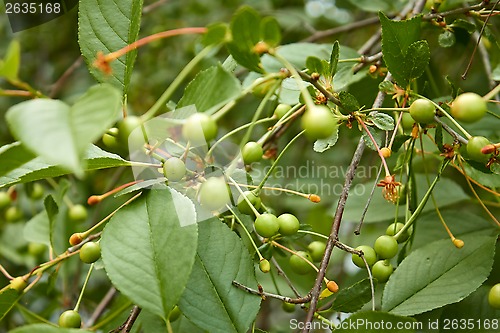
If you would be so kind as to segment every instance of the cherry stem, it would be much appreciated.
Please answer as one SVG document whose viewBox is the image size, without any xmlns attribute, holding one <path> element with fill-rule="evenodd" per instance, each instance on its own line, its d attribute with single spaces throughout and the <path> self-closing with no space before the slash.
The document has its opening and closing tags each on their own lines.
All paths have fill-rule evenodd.
<svg viewBox="0 0 500 333">
<path fill-rule="evenodd" d="M 489 101 L 489 100 L 494 98 L 500 91 L 500 84 L 499 84 L 496 86 L 489 92 L 485 95 L 483 97 L 484 100 Z"/>
<path fill-rule="evenodd" d="M 240 185 L 241 186 L 245 187 L 248 185 L 241 185 L 237 183 L 236 182 L 232 177 L 228 176 L 228 177 L 231 182 L 236 188 L 242 197 L 246 202 L 253 212 L 257 217 L 261 215 L 247 197 L 241 189 Z"/>
<path fill-rule="evenodd" d="M 387 177 L 391 176 L 391 174 L 386 162 L 386 161 L 381 151 L 373 136 L 364 122 L 360 117 L 356 117 L 357 121 L 360 123 L 367 134 L 374 145 L 381 159 L 385 170 L 386 176 Z"/>
<path fill-rule="evenodd" d="M 270 176 L 277 165 L 279 161 L 289 147 L 306 131 L 304 130 L 303 130 L 290 140 L 280 153 L 274 162 L 269 169 L 267 173 L 262 180 L 257 189 L 258 193 L 262 189 L 267 180 Z"/>
<path fill-rule="evenodd" d="M 93 195 L 88 198 L 87 202 L 89 205 L 93 205 L 98 203 L 109 196 L 118 192 L 128 187 L 139 183 L 143 181 L 144 180 L 137 180 L 122 185 L 103 194 L 99 195 Z"/>
<path fill-rule="evenodd" d="M 303 260 L 317 272 L 319 271 L 317 267 L 314 264 L 304 257 L 296 252 L 297 251 L 292 250 L 281 244 L 273 240 L 271 242 L 272 245 L 280 248 L 292 254 L 297 256 Z M 329 281 L 325 278 L 323 279 L 327 282 Z"/>
<path fill-rule="evenodd" d="M 226 207 L 230 210 L 233 215 L 245 232 L 247 236 L 254 248 L 255 249 L 260 261 L 264 259 L 253 239 L 244 224 L 235 213 L 229 205 L 226 205 Z"/>
<path fill-rule="evenodd" d="M 293 190 L 284 188 L 272 187 L 263 186 L 261 189 L 268 190 L 275 190 L 277 191 L 289 193 L 303 197 L 315 203 L 317 203 L 321 201 L 321 197 L 315 194 L 307 194 Z M 252 188 L 256 189 L 260 187 L 255 185 L 240 184 L 236 183 L 234 184 L 243 187 Z"/>
<path fill-rule="evenodd" d="M 407 231 L 410 226 L 414 223 L 422 211 L 428 200 L 434 188 L 438 182 L 443 172 L 446 167 L 451 161 L 445 158 L 442 163 L 439 171 L 434 180 L 430 185 L 427 191 L 417 207 L 413 213 L 403 227 L 397 234 L 393 236 L 397 241 L 401 235 Z"/>
<path fill-rule="evenodd" d="M 322 234 L 307 230 L 298 230 L 299 233 L 309 234 L 312 235 L 328 240 L 328 236 Z"/>
<path fill-rule="evenodd" d="M 9 274 L 7 270 L 3 267 L 4 266 L 0 264 L 0 271 L 4 276 L 10 280 L 14 279 L 14 277 Z"/>
<path fill-rule="evenodd" d="M 78 312 L 79 307 L 85 290 L 88 283 L 89 279 L 94 267 L 94 263 L 92 263 L 86 276 L 86 278 L 83 285 L 80 293 L 76 304 L 74 308 L 74 311 Z"/>
<path fill-rule="evenodd" d="M 113 61 L 129 52 L 154 41 L 157 40 L 170 37 L 188 34 L 202 34 L 207 31 L 207 27 L 188 27 L 186 28 L 182 28 L 165 31 L 153 34 L 140 39 L 126 46 L 121 49 L 114 52 L 108 54 L 104 56 L 104 61 L 109 62 Z"/>
<path fill-rule="evenodd" d="M 500 227 L 500 223 L 496 218 L 484 204 L 477 193 L 474 189 L 470 181 L 468 176 L 467 176 L 462 162 L 460 158 L 459 160 L 459 164 L 464 174 L 468 185 L 471 190 L 476 198 L 479 202 L 482 207 L 485 211 L 496 224 L 499 228 Z"/>
</svg>

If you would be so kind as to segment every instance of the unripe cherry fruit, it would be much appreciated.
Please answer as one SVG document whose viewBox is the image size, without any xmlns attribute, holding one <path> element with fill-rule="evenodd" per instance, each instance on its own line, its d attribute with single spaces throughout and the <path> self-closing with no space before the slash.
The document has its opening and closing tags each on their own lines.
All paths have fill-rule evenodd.
<svg viewBox="0 0 500 333">
<path fill-rule="evenodd" d="M 81 317 L 77 311 L 73 310 L 67 310 L 60 315 L 59 320 L 58 322 L 60 327 L 67 328 L 80 328 L 81 326 Z"/>
<path fill-rule="evenodd" d="M 387 281 L 392 273 L 394 269 L 391 263 L 390 263 L 386 260 L 379 260 L 373 265 L 372 270 L 372 276 L 378 280 L 378 282 L 383 283 Z"/>
<path fill-rule="evenodd" d="M 270 271 L 271 267 L 269 261 L 266 259 L 262 259 L 259 263 L 259 269 L 264 273 L 268 273 Z"/>
<path fill-rule="evenodd" d="M 127 116 L 119 121 L 117 125 L 118 128 L 119 142 L 124 145 L 128 145 L 129 141 L 129 137 L 132 132 L 138 127 L 142 124 L 142 122 L 140 118 L 136 116 Z"/>
<path fill-rule="evenodd" d="M 295 311 L 295 304 L 290 303 L 286 302 L 282 302 L 282 308 L 285 312 L 292 313 Z"/>
<path fill-rule="evenodd" d="M 286 214 L 282 214 L 278 217 L 279 229 L 279 233 L 285 236 L 294 235 L 292 234 L 298 233 L 297 232 L 300 227 L 300 223 L 298 219 L 293 215 L 288 213 L 284 213 Z"/>
<path fill-rule="evenodd" d="M 87 210 L 83 205 L 77 204 L 78 205 L 73 205 L 69 210 L 68 212 L 68 216 L 71 221 L 77 222 L 81 222 L 86 220 L 88 215 Z"/>
<path fill-rule="evenodd" d="M 80 250 L 80 251 L 79 255 L 82 262 L 89 264 L 96 262 L 101 256 L 101 249 L 99 244 L 95 242 L 89 242 L 84 244 Z"/>
<path fill-rule="evenodd" d="M 230 197 L 228 188 L 224 178 L 222 177 L 210 177 L 203 183 L 201 185 L 199 193 L 199 200 L 202 206 L 209 210 L 218 210 L 224 207 L 230 201 Z"/>
<path fill-rule="evenodd" d="M 21 292 L 27 287 L 28 283 L 23 277 L 19 276 L 12 279 L 9 284 L 9 288 L 13 289 L 20 293 Z"/>
<path fill-rule="evenodd" d="M 304 251 L 297 251 L 297 252 L 300 256 L 293 254 L 290 258 L 289 263 L 292 269 L 295 273 L 303 275 L 308 273 L 311 272 L 312 268 L 305 260 L 300 257 L 303 257 L 311 261 L 312 259 L 308 253 Z"/>
<path fill-rule="evenodd" d="M 431 101 L 424 99 L 417 99 L 411 104 L 409 109 L 411 117 L 417 122 L 422 124 L 426 124 L 434 122 L 435 107 Z"/>
<path fill-rule="evenodd" d="M 291 106 L 287 104 L 279 104 L 276 108 L 274 112 L 274 113 L 280 120 L 291 108 Z"/>
<path fill-rule="evenodd" d="M 381 153 L 384 158 L 388 158 L 390 157 L 392 153 L 391 149 L 387 147 L 384 147 L 380 149 Z"/>
<path fill-rule="evenodd" d="M 217 133 L 217 126 L 215 120 L 208 115 L 204 113 L 195 113 L 187 118 L 182 128 L 182 133 L 184 138 L 196 144 L 212 141 L 216 137 Z"/>
<path fill-rule="evenodd" d="M 307 248 L 310 254 L 310 255 L 314 262 L 318 262 L 322 260 L 326 247 L 326 243 L 322 241 L 314 241 L 309 244 Z"/>
<path fill-rule="evenodd" d="M 180 158 L 176 157 L 171 157 L 164 162 L 163 167 L 163 172 L 166 178 L 170 181 L 176 182 L 181 180 L 184 176 L 186 173 L 186 167 L 184 163 Z"/>
<path fill-rule="evenodd" d="M 15 222 L 21 220 L 23 216 L 23 212 L 16 206 L 10 206 L 5 212 L 5 217 L 6 221 L 11 222 Z"/>
<path fill-rule="evenodd" d="M 278 218 L 273 214 L 260 214 L 256 219 L 254 225 L 256 232 L 263 237 L 268 238 L 273 236 L 277 234 L 279 230 L 279 225 Z"/>
<path fill-rule="evenodd" d="M 257 211 L 261 206 L 261 201 L 260 197 L 256 196 L 252 191 L 245 191 L 239 197 L 237 201 L 237 206 L 239 211 L 244 214 L 249 215 L 253 215 L 253 211 L 246 200 L 243 198 L 245 197 L 247 198 Z"/>
<path fill-rule="evenodd" d="M 478 162 L 485 163 L 488 161 L 491 155 L 489 154 L 484 154 L 481 152 L 482 148 L 490 144 L 490 141 L 486 138 L 482 136 L 474 136 L 469 139 L 467 144 L 466 147 L 467 153 L 470 159 L 471 159 Z"/>
<path fill-rule="evenodd" d="M 257 162 L 261 160 L 264 153 L 262 147 L 259 143 L 251 141 L 253 142 L 247 142 L 244 146 L 242 150 L 242 156 L 243 160 L 246 165 L 250 164 L 254 162 Z"/>
<path fill-rule="evenodd" d="M 10 196 L 7 192 L 1 191 L 0 194 L 0 209 L 2 209 L 10 205 L 11 204 L 11 200 Z"/>
<path fill-rule="evenodd" d="M 30 198 L 33 200 L 38 200 L 42 198 L 43 198 L 44 193 L 44 189 L 42 185 L 39 183 L 34 183 L 30 194 Z"/>
<path fill-rule="evenodd" d="M 491 288 L 488 294 L 488 301 L 490 306 L 496 309 L 500 309 L 500 283 L 497 283 Z"/>
<path fill-rule="evenodd" d="M 390 236 L 394 236 L 396 234 L 404 227 L 404 224 L 400 222 L 396 222 L 398 223 L 393 223 L 388 226 L 386 230 L 386 235 Z M 402 243 L 406 241 L 410 236 L 412 232 L 412 226 L 409 227 L 397 240 L 398 243 Z"/>
<path fill-rule="evenodd" d="M 366 245 L 362 245 L 355 248 L 355 249 L 359 251 L 362 251 L 365 259 L 368 265 L 371 266 L 377 261 L 377 255 L 375 251 L 372 247 Z M 351 258 L 353 263 L 357 266 L 361 268 L 365 268 L 366 270 L 366 266 L 362 258 L 356 254 L 353 253 Z"/>
<path fill-rule="evenodd" d="M 374 249 L 380 259 L 389 259 L 393 257 L 397 254 L 398 250 L 398 244 L 394 237 L 386 235 L 382 235 L 376 239 L 374 246 Z"/>
<path fill-rule="evenodd" d="M 450 110 L 453 117 L 458 120 L 467 123 L 472 123 L 478 121 L 485 115 L 487 111 L 487 107 L 486 102 L 482 97 L 474 93 L 468 92 L 460 95 L 454 100 L 451 106 Z"/>
<path fill-rule="evenodd" d="M 308 138 L 313 140 L 318 139 L 323 139 L 327 138 L 333 134 L 335 130 L 338 126 L 338 121 L 337 121 L 328 107 L 323 105 L 315 105 L 304 113 L 302 117 L 301 124 L 302 128 L 306 131 L 305 133 Z"/>
</svg>

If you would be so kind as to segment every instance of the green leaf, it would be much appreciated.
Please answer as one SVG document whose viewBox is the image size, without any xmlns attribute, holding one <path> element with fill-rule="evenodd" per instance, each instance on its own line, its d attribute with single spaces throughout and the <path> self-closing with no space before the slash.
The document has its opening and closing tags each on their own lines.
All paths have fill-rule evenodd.
<svg viewBox="0 0 500 333">
<path fill-rule="evenodd" d="M 340 54 L 340 45 L 338 41 L 335 41 L 333 45 L 332 50 L 330 56 L 329 66 L 328 73 L 329 71 L 329 76 L 333 78 L 337 70 L 338 62 Z"/>
<path fill-rule="evenodd" d="M 396 330 L 395 327 L 414 327 L 415 319 L 411 318 L 378 311 L 367 311 L 363 312 L 357 312 L 339 324 L 340 328 L 335 330 L 335 332 L 344 333 L 356 333 L 360 332 L 367 333 L 376 333 L 393 330 L 399 333 L 408 333 L 415 332 L 415 329 L 408 329 L 400 328 Z"/>
<path fill-rule="evenodd" d="M 167 188 L 150 191 L 115 214 L 103 231 L 101 244 L 102 250 L 102 257 L 106 271 L 113 284 L 126 296 L 139 306 L 165 319 L 173 307 L 178 301 L 186 285 L 195 259 L 197 239 L 196 213 L 192 202 L 187 198 L 173 190 Z"/>
<path fill-rule="evenodd" d="M 41 333 L 89 333 L 93 331 L 81 329 L 73 329 L 63 328 L 46 324 L 32 324 L 30 325 L 22 326 L 10 331 L 10 333 L 34 333 L 32 332 Z"/>
<path fill-rule="evenodd" d="M 326 70 L 323 66 L 322 60 L 318 58 L 313 56 L 311 56 L 306 58 L 306 66 L 310 73 L 317 73 L 321 75 L 324 75 Z"/>
<path fill-rule="evenodd" d="M 241 91 L 241 85 L 234 75 L 226 71 L 220 66 L 220 65 L 209 68 L 201 72 L 190 82 L 186 88 L 183 96 L 177 105 L 177 109 L 194 104 L 198 112 L 204 112 L 214 107 L 220 106 L 228 101 L 233 99 L 240 95 Z"/>
<path fill-rule="evenodd" d="M 19 142 L 13 142 L 13 143 L 0 147 L 0 177 L 5 175 L 33 159 L 37 156 L 27 149 Z"/>
<path fill-rule="evenodd" d="M 379 85 L 379 91 L 383 92 L 387 94 L 393 94 L 397 92 L 396 88 L 392 82 L 383 80 Z"/>
<path fill-rule="evenodd" d="M 30 242 L 46 244 L 48 247 L 50 244 L 50 225 L 47 213 L 45 210 L 43 210 L 32 218 L 27 222 L 24 228 L 23 233 L 25 239 Z"/>
<path fill-rule="evenodd" d="M 449 27 L 455 30 L 456 29 L 461 29 L 465 30 L 470 34 L 472 34 L 475 30 L 476 32 L 476 28 L 475 24 L 463 19 L 456 19 Z"/>
<path fill-rule="evenodd" d="M 0 77 L 3 77 L 10 81 L 14 81 L 18 80 L 18 75 L 20 64 L 20 43 L 16 40 L 12 40 L 10 43 L 4 58 L 3 60 L 0 60 Z"/>
<path fill-rule="evenodd" d="M 383 146 L 382 132 L 372 127 L 367 127 L 367 128 L 370 132 L 376 143 L 379 148 Z M 365 130 L 363 130 L 362 135 L 363 140 L 364 140 L 367 147 L 371 149 L 376 151 L 376 148 L 372 140 Z"/>
<path fill-rule="evenodd" d="M 281 33 L 280 26 L 277 20 L 273 17 L 266 17 L 261 20 L 260 25 L 260 39 L 265 42 L 268 46 L 273 47 L 278 46 L 281 41 Z"/>
<path fill-rule="evenodd" d="M 20 299 L 23 296 L 19 292 L 13 289 L 7 288 L 9 289 L 7 289 L 0 293 L 0 321 L 4 318 L 7 313 L 11 310 Z"/>
<path fill-rule="evenodd" d="M 383 13 L 379 13 L 379 17 L 382 25 L 382 49 L 384 60 L 388 68 L 400 86 L 405 87 L 410 80 L 417 78 L 422 74 L 430 59 L 430 53 L 428 45 L 426 41 L 418 41 L 420 34 L 420 26 L 422 19 L 421 15 L 408 20 L 393 21 L 386 17 Z"/>
<path fill-rule="evenodd" d="M 184 315 L 196 325 L 212 333 L 228 333 L 233 332 L 246 333 L 258 313 L 261 298 L 242 291 L 231 284 L 233 280 L 253 288 L 257 287 L 253 263 L 247 250 L 243 245 L 239 237 L 224 224 L 217 219 L 211 219 L 199 224 L 199 234 L 198 247 L 195 264 L 185 291 L 179 303 L 180 308 Z"/>
<path fill-rule="evenodd" d="M 360 109 L 360 107 L 359 103 L 355 97 L 350 93 L 346 91 L 339 91 L 338 96 L 343 108 L 350 112 L 356 111 Z"/>
<path fill-rule="evenodd" d="M 462 164 L 464 168 L 467 175 L 468 176 L 483 185 L 489 187 L 495 188 L 500 186 L 500 177 L 493 173 L 487 173 L 474 167 L 465 160 Z"/>
<path fill-rule="evenodd" d="M 456 41 L 455 34 L 452 32 L 448 30 L 445 31 L 439 35 L 438 40 L 438 42 L 440 46 L 445 48 L 450 47 L 454 45 Z"/>
<path fill-rule="evenodd" d="M 74 172 L 81 177 L 83 173 L 82 158 L 89 144 L 101 137 L 115 121 L 121 104 L 119 92 L 109 85 L 98 85 L 91 88 L 70 107 L 61 101 L 45 99 L 36 99 L 20 103 L 12 107 L 7 111 L 6 118 L 12 132 L 27 148 L 48 161 L 61 166 Z"/>
<path fill-rule="evenodd" d="M 260 32 L 259 28 L 261 19 L 259 13 L 249 6 L 242 6 L 235 14 L 232 19 L 230 26 L 232 37 L 232 41 L 227 44 L 227 48 L 235 60 L 241 65 L 253 71 L 261 73 L 263 72 L 260 64 L 260 56 L 253 52 L 254 47 L 260 39 Z"/>
<path fill-rule="evenodd" d="M 56 228 L 54 228 L 56 222 L 57 216 L 59 213 L 59 208 L 52 195 L 48 195 L 45 199 L 44 202 L 45 210 L 46 210 L 49 223 L 50 244 L 52 248 L 55 248 L 54 235 Z M 61 230 L 57 230 L 59 233 L 60 231 Z"/>
<path fill-rule="evenodd" d="M 338 134 L 339 130 L 337 126 L 333 133 L 329 138 L 323 139 L 319 139 L 315 141 L 313 148 L 315 152 L 321 153 L 329 149 L 335 145 L 337 143 L 338 139 Z"/>
<path fill-rule="evenodd" d="M 70 172 L 49 162 L 38 156 L 20 167 L 10 172 L 4 176 L 0 177 L 0 188 L 19 183 L 24 183 L 47 178 L 52 178 L 67 174 Z M 123 159 L 119 156 L 102 150 L 98 147 L 94 145 L 90 145 L 85 153 L 84 158 L 86 166 L 86 170 L 93 170 L 123 166 L 129 166 L 131 163 Z M 0 162 L 4 161 L 2 155 L 0 155 Z"/>
<path fill-rule="evenodd" d="M 384 113 L 375 111 L 371 111 L 369 115 L 369 118 L 377 128 L 378 128 L 385 131 L 389 131 L 394 129 L 395 123 L 393 117 L 390 116 Z"/>
<path fill-rule="evenodd" d="M 401 315 L 415 315 L 462 300 L 475 290 L 486 280 L 492 267 L 496 241 L 496 237 L 467 235 L 461 239 L 466 243 L 462 249 L 456 249 L 449 239 L 440 240 L 429 244 L 412 252 L 401 263 L 391 276 L 384 290 L 382 301 L 382 310 Z"/>
<path fill-rule="evenodd" d="M 92 75 L 100 82 L 107 82 L 118 88 L 124 96 L 127 92 L 134 63 L 137 54 L 137 50 L 132 51 L 110 63 L 112 72 L 111 75 L 106 74 L 93 65 L 98 53 L 101 52 L 105 55 L 119 50 L 137 40 L 140 26 L 142 12 L 143 0 L 112 0 L 108 1 L 90 0 L 80 1 L 79 8 L 79 21 L 78 40 L 82 54 Z"/>
<path fill-rule="evenodd" d="M 203 35 L 202 40 L 203 45 L 207 46 L 210 45 L 219 44 L 225 42 L 228 32 L 228 28 L 227 24 L 223 23 L 215 23 L 207 26 L 207 32 Z"/>
<path fill-rule="evenodd" d="M 341 289 L 337 294 L 333 303 L 331 309 L 336 312 L 342 312 L 346 313 L 355 312 L 361 309 L 371 298 L 371 294 L 370 279 L 364 279 L 344 289 Z"/>
</svg>

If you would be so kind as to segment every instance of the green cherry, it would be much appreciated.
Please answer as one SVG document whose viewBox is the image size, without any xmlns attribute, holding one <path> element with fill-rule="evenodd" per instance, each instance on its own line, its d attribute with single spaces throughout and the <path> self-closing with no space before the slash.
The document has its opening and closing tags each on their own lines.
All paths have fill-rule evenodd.
<svg viewBox="0 0 500 333">
<path fill-rule="evenodd" d="M 218 210 L 224 207 L 230 201 L 230 197 L 228 188 L 226 183 L 223 177 L 210 177 L 201 185 L 199 193 L 199 201 L 203 207 L 211 211 Z"/>
<path fill-rule="evenodd" d="M 283 214 L 278 217 L 279 229 L 279 233 L 285 236 L 287 236 L 295 234 L 299 230 L 300 224 L 299 220 L 293 215 L 291 214 L 286 213 L 284 214 Z"/>
<path fill-rule="evenodd" d="M 81 326 L 81 317 L 77 311 L 73 310 L 67 310 L 60 315 L 59 320 L 59 326 L 65 328 L 80 328 Z"/>
<path fill-rule="evenodd" d="M 74 205 L 69 209 L 68 214 L 68 216 L 71 221 L 77 222 L 81 222 L 86 220 L 88 215 L 87 210 L 83 205 L 79 204 L 75 205 Z"/>
<path fill-rule="evenodd" d="M 181 313 L 181 312 L 178 306 L 176 305 L 171 311 L 168 316 L 168 319 L 170 322 L 174 322 L 175 321 L 180 317 Z"/>
<path fill-rule="evenodd" d="M 184 176 L 186 173 L 186 167 L 184 163 L 180 158 L 176 157 L 172 157 L 170 158 L 164 162 L 163 167 L 163 172 L 166 178 L 170 181 L 177 182 L 181 180 Z"/>
<path fill-rule="evenodd" d="M 328 107 L 323 105 L 314 105 L 314 107 L 309 109 L 303 114 L 301 122 L 302 128 L 306 131 L 305 133 L 308 138 L 312 140 L 319 139 L 323 139 L 327 138 L 333 134 L 338 125 L 337 121 Z"/>
<path fill-rule="evenodd" d="M 243 148 L 242 151 L 242 156 L 243 160 L 246 165 L 250 164 L 254 162 L 257 162 L 261 160 L 264 152 L 263 151 L 262 147 L 259 143 L 255 142 L 247 142 Z"/>
<path fill-rule="evenodd" d="M 372 266 L 377 260 L 377 255 L 375 251 L 372 247 L 366 245 L 362 245 L 355 248 L 356 250 L 361 251 L 363 252 L 365 260 L 366 260 L 369 266 Z M 359 256 L 353 253 L 351 258 L 353 263 L 357 266 L 361 268 L 366 268 L 365 264 L 362 258 Z"/>
<path fill-rule="evenodd" d="M 386 231 L 386 235 L 391 236 L 393 236 L 399 232 L 404 226 L 404 224 L 400 222 L 396 222 L 398 223 L 393 223 L 387 227 Z M 411 225 L 397 240 L 398 243 L 402 243 L 406 241 L 410 236 L 412 232 L 413 228 Z"/>
<path fill-rule="evenodd" d="M 496 309 L 500 309 L 500 283 L 497 283 L 491 288 L 488 294 L 488 301 L 491 307 L 495 308 Z"/>
<path fill-rule="evenodd" d="M 286 302 L 282 302 L 282 308 L 285 312 L 292 313 L 295 311 L 295 304 L 290 303 Z"/>
<path fill-rule="evenodd" d="M 15 222 L 21 220 L 23 216 L 21 209 L 16 206 L 10 206 L 5 212 L 5 217 L 6 221 L 11 222 Z"/>
<path fill-rule="evenodd" d="M 89 264 L 96 262 L 101 256 L 101 249 L 99 244 L 95 242 L 89 242 L 87 243 L 86 243 L 81 247 L 79 255 L 82 262 Z"/>
<path fill-rule="evenodd" d="M 280 120 L 291 108 L 291 106 L 287 104 L 279 104 L 276 108 L 274 112 L 274 113 Z"/>
<path fill-rule="evenodd" d="M 258 210 L 261 206 L 261 201 L 260 197 L 256 196 L 252 191 L 245 191 L 239 197 L 237 201 L 237 206 L 239 211 L 244 214 L 249 215 L 253 215 L 253 211 L 246 200 L 245 201 L 244 196 L 247 198 L 254 207 L 254 208 Z"/>
<path fill-rule="evenodd" d="M 386 235 L 382 235 L 376 239 L 374 246 L 374 249 L 380 259 L 389 259 L 393 257 L 397 254 L 398 250 L 398 244 L 394 237 Z"/>
<path fill-rule="evenodd" d="M 413 119 L 417 122 L 422 124 L 426 124 L 434 122 L 435 107 L 431 102 L 425 99 L 416 99 L 410 106 L 410 114 Z"/>
<path fill-rule="evenodd" d="M 254 225 L 256 232 L 261 236 L 267 238 L 271 237 L 277 234 L 279 230 L 280 226 L 277 217 L 273 214 L 260 214 L 256 219 Z"/>
<path fill-rule="evenodd" d="M 485 115 L 487 111 L 487 107 L 486 102 L 482 97 L 474 93 L 468 92 L 460 95 L 454 100 L 451 106 L 450 110 L 453 117 L 458 120 L 467 123 L 472 123 L 478 121 Z"/>
<path fill-rule="evenodd" d="M 477 162 L 486 163 L 489 159 L 491 155 L 489 154 L 482 154 L 481 149 L 485 146 L 490 144 L 490 141 L 486 138 L 482 136 L 472 136 L 468 141 L 466 148 L 469 158 Z"/>
<path fill-rule="evenodd" d="M 387 281 L 392 273 L 394 269 L 391 263 L 390 263 L 386 260 L 379 260 L 373 265 L 372 270 L 372 276 L 378 280 L 378 282 L 383 283 Z"/>
<path fill-rule="evenodd" d="M 43 186 L 39 183 L 34 183 L 30 194 L 29 195 L 32 200 L 39 200 L 43 198 L 44 194 L 44 190 Z"/>
<path fill-rule="evenodd" d="M 310 254 L 310 255 L 314 262 L 318 262 L 322 260 L 326 247 L 326 246 L 325 242 L 321 241 L 314 241 L 309 244 L 307 248 Z"/>
<path fill-rule="evenodd" d="M 197 144 L 208 142 L 212 140 L 216 137 L 217 133 L 217 126 L 215 120 L 208 115 L 204 113 L 195 113 L 187 118 L 182 128 L 182 133 L 185 139 Z"/>
<path fill-rule="evenodd" d="M 312 262 L 312 259 L 308 253 L 304 251 L 296 251 L 300 256 L 294 254 L 290 257 L 289 263 L 292 269 L 295 273 L 303 275 L 309 273 L 312 269 L 312 267 L 304 260 L 300 257 L 301 256 L 308 260 Z"/>
<path fill-rule="evenodd" d="M 11 204 L 11 200 L 10 196 L 7 192 L 1 191 L 0 194 L 0 209 L 2 209 L 10 205 Z"/>
</svg>

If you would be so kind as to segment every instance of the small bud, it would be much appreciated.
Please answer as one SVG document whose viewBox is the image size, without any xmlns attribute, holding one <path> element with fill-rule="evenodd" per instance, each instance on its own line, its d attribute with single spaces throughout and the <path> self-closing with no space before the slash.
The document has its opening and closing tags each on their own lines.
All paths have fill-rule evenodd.
<svg viewBox="0 0 500 333">
<path fill-rule="evenodd" d="M 308 199 L 312 202 L 317 203 L 319 203 L 321 200 L 320 196 L 319 196 L 315 194 L 309 194 L 309 195 Z"/>
<path fill-rule="evenodd" d="M 87 203 L 89 205 L 94 205 L 100 202 L 101 200 L 101 196 L 95 195 L 93 195 L 88 198 Z"/>
<path fill-rule="evenodd" d="M 83 236 L 82 233 L 75 233 L 73 234 L 72 234 L 69 240 L 70 245 L 73 246 L 80 244 L 83 240 Z"/>
<path fill-rule="evenodd" d="M 26 280 L 22 277 L 20 276 L 15 278 L 10 281 L 10 288 L 16 290 L 17 292 L 21 292 L 26 288 L 28 284 Z"/>
<path fill-rule="evenodd" d="M 266 43 L 262 41 L 260 41 L 254 46 L 253 51 L 259 55 L 270 52 L 269 51 L 269 45 Z"/>
<path fill-rule="evenodd" d="M 489 154 L 494 153 L 496 149 L 495 145 L 491 144 L 485 146 L 481 149 L 481 153 L 484 154 Z"/>
<path fill-rule="evenodd" d="M 316 81 L 320 79 L 320 74 L 315 72 L 314 71 L 311 75 L 311 80 L 312 80 Z"/>
<path fill-rule="evenodd" d="M 336 282 L 334 281 L 330 281 L 327 283 L 327 287 L 330 292 L 335 293 L 339 290 L 339 288 Z"/>
<path fill-rule="evenodd" d="M 464 242 L 463 240 L 454 238 L 452 241 L 454 246 L 459 249 L 460 249 L 464 246 Z"/>
<path fill-rule="evenodd" d="M 268 273 L 270 270 L 271 269 L 269 261 L 266 259 L 262 259 L 259 264 L 259 269 L 264 273 Z"/>
<path fill-rule="evenodd" d="M 390 157 L 392 153 L 391 149 L 387 147 L 384 147 L 380 149 L 380 151 L 381 155 L 385 158 L 389 158 Z"/>
</svg>

